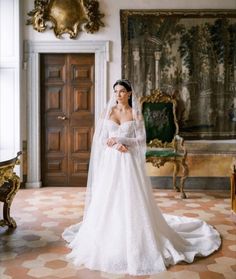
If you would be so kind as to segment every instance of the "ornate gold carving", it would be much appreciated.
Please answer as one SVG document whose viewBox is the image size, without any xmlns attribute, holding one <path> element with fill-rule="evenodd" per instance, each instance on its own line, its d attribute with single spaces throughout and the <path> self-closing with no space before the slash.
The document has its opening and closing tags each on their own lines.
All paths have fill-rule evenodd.
<svg viewBox="0 0 236 279">
<path fill-rule="evenodd" d="M 175 146 L 175 142 L 174 140 L 171 142 L 164 142 L 164 144 L 161 140 L 155 139 L 153 140 L 152 140 L 147 144 L 149 147 L 164 148 L 173 148 Z"/>
<path fill-rule="evenodd" d="M 100 20 L 105 16 L 99 12 L 99 5 L 98 1 L 94 0 L 35 0 L 34 3 L 35 8 L 27 14 L 32 18 L 27 20 L 27 25 L 32 25 L 35 30 L 39 32 L 44 32 L 47 28 L 53 29 L 56 37 L 60 38 L 62 34 L 67 33 L 70 35 L 70 38 L 76 38 L 78 34 L 81 29 L 85 30 L 88 33 L 93 33 L 99 30 L 99 28 L 104 26 L 104 23 Z M 51 21 L 51 26 L 46 23 Z"/>
<path fill-rule="evenodd" d="M 12 201 L 20 187 L 20 180 L 18 176 L 13 172 L 15 165 L 20 163 L 19 159 L 18 158 L 21 154 L 21 152 L 18 152 L 16 157 L 11 160 L 4 162 L 0 164 L 0 201 L 4 203 L 3 210 L 3 220 L 0 220 L 0 226 L 7 226 L 12 228 L 16 228 L 16 224 L 15 220 L 11 217 L 10 216 L 10 208 Z"/>
<path fill-rule="evenodd" d="M 166 102 L 164 103 L 171 102 L 172 102 L 176 108 L 176 100 L 174 96 L 165 94 L 161 91 L 158 89 L 154 90 L 153 90 L 151 95 L 146 96 L 142 96 L 140 99 L 140 103 L 141 105 L 145 102 L 149 103 L 162 102 Z"/>
<path fill-rule="evenodd" d="M 160 157 L 152 156 L 154 157 L 150 157 L 146 158 L 146 162 L 150 163 L 155 167 L 161 168 L 160 167 L 165 165 L 165 163 L 172 163 L 174 164 L 173 179 L 173 187 L 177 192 L 181 192 L 181 198 L 185 199 L 186 197 L 186 195 L 184 191 L 184 184 L 189 172 L 188 167 L 188 166 L 186 163 L 186 156 L 181 157 L 175 156 L 177 157 L 170 157 L 168 158 Z M 180 165 L 182 168 L 182 175 L 180 181 L 180 186 L 177 186 L 176 178 L 179 171 Z"/>
<path fill-rule="evenodd" d="M 229 16 L 227 15 L 235 16 L 235 10 L 226 10 L 228 9 L 220 10 L 212 10 L 214 9 L 206 10 L 186 9 L 174 10 L 170 9 L 162 10 L 148 9 L 150 10 L 137 10 L 134 9 L 130 10 L 122 10 L 121 16 L 124 21 L 128 16 L 140 15 L 145 16 L 181 16 L 184 14 L 185 17 L 189 17 L 204 16 L 214 17 L 212 16 L 227 17 Z"/>
</svg>

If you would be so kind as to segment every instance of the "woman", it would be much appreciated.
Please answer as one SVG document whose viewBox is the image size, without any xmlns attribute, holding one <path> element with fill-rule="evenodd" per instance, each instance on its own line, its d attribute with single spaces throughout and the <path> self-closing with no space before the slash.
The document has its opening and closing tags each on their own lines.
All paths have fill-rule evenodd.
<svg viewBox="0 0 236 279">
<path fill-rule="evenodd" d="M 82 223 L 74 225 L 64 231 L 63 237 L 69 242 L 69 246 L 72 250 L 68 257 L 73 259 L 75 265 L 83 265 L 91 269 L 114 273 L 126 273 L 132 275 L 145 275 L 157 273 L 165 270 L 168 266 L 184 261 L 189 263 L 193 261 L 195 256 L 207 256 L 219 248 L 221 241 L 218 232 L 212 227 L 204 222 L 197 219 L 167 215 L 162 214 L 156 204 L 153 195 L 150 181 L 145 170 L 145 154 L 146 140 L 144 124 L 139 104 L 128 80 L 117 80 L 113 87 L 114 93 L 96 128 L 94 136 L 90 162 L 85 211 Z"/>
</svg>

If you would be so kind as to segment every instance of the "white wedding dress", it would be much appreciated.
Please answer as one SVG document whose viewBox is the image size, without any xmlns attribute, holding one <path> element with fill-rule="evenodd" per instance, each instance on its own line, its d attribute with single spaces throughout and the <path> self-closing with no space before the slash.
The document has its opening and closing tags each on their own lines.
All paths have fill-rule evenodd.
<svg viewBox="0 0 236 279">
<path fill-rule="evenodd" d="M 90 205 L 87 211 L 86 217 L 81 224 L 72 225 L 64 231 L 63 238 L 69 242 L 69 246 L 72 250 L 68 256 L 76 266 L 83 265 L 89 269 L 105 271 L 111 273 L 118 273 L 136 275 L 143 275 L 154 274 L 165 270 L 169 266 L 184 261 L 189 263 L 193 261 L 195 256 L 207 256 L 219 248 L 221 241 L 219 234 L 214 228 L 203 221 L 196 219 L 162 214 L 155 202 L 149 178 L 146 174 L 145 165 L 138 160 L 136 146 L 131 143 L 134 136 L 133 120 L 119 125 L 110 120 L 106 120 L 106 137 L 116 137 L 128 145 L 128 153 L 122 153 L 114 148 L 106 147 L 102 155 L 100 168 Z"/>
</svg>

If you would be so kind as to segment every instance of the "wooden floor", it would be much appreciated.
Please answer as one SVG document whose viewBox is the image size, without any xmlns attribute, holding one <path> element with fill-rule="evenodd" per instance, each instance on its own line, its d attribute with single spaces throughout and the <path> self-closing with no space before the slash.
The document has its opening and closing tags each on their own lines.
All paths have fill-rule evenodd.
<svg viewBox="0 0 236 279">
<path fill-rule="evenodd" d="M 42 188 L 37 190 L 27 189 L 23 189 L 18 192 L 13 202 L 11 215 L 14 217 L 18 225 L 16 231 L 9 231 L 4 228 L 0 228 L 0 279 L 31 279 L 35 278 L 54 279 L 58 278 L 79 279 L 89 279 L 108 278 L 117 279 L 121 278 L 132 279 L 136 278 L 141 279 L 147 278 L 156 279 L 236 279 L 236 227 L 231 218 L 229 192 L 201 192 L 187 191 L 188 199 L 182 201 L 179 197 L 179 194 L 169 190 L 153 190 L 158 204 L 163 212 L 183 216 L 195 217 L 206 221 L 210 224 L 216 227 L 222 236 L 223 242 L 221 249 L 210 256 L 206 258 L 200 258 L 191 264 L 183 264 L 170 267 L 167 271 L 151 276 L 136 276 L 110 274 L 97 271 L 91 271 L 82 267 L 77 269 L 70 263 L 66 262 L 65 255 L 70 251 L 61 237 L 64 228 L 79 221 L 83 213 L 84 199 L 85 193 L 84 188 Z"/>
</svg>

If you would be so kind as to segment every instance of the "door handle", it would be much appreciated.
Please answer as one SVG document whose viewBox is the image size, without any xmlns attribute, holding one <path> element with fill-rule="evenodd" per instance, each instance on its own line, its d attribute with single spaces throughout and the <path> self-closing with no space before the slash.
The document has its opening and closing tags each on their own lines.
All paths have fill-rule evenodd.
<svg viewBox="0 0 236 279">
<path fill-rule="evenodd" d="M 68 118 L 65 116 L 57 116 L 57 119 L 62 120 L 66 120 Z"/>
</svg>

